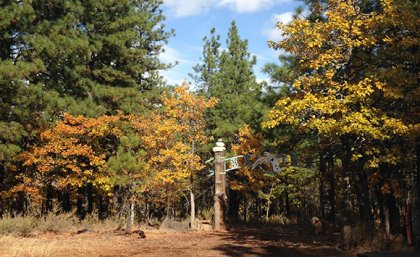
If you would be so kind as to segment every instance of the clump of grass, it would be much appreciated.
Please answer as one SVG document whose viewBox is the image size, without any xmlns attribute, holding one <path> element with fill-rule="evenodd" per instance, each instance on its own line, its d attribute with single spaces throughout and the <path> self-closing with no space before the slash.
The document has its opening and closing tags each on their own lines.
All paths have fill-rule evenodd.
<svg viewBox="0 0 420 257">
<path fill-rule="evenodd" d="M 208 208 L 210 209 L 206 209 L 202 210 L 199 216 L 199 218 L 206 220 L 212 220 L 214 216 L 214 209 L 212 208 Z"/>
<path fill-rule="evenodd" d="M 274 215 L 272 216 L 271 216 L 267 219 L 264 220 L 265 225 L 285 225 L 290 224 L 292 223 L 290 219 L 287 217 L 283 215 Z"/>
<path fill-rule="evenodd" d="M 49 232 L 58 233 L 65 233 L 63 232 L 74 233 L 83 230 L 100 233 L 105 232 L 112 231 L 119 226 L 119 221 L 111 218 L 103 220 L 101 220 L 94 214 L 87 216 L 85 219 L 81 220 L 75 215 L 75 212 L 56 214 L 52 212 L 47 215 L 39 218 L 32 216 L 14 216 L 16 217 L 6 216 L 0 219 L 0 235 L 6 235 L 27 236 L 36 233 L 45 233 Z"/>
<path fill-rule="evenodd" d="M 6 216 L 1 219 L 0 220 L 0 234 L 10 234 L 22 236 L 26 236 L 33 232 L 37 225 L 37 220 L 35 217 L 29 216 L 17 216 L 12 218 L 11 216 Z"/>
<path fill-rule="evenodd" d="M 74 232 L 78 230 L 79 228 L 78 219 L 74 214 L 73 212 L 60 214 L 57 215 L 51 212 L 47 216 L 39 218 L 36 228 L 37 231 L 42 233 L 49 232 L 53 232 L 57 233 L 62 232 Z"/>
<path fill-rule="evenodd" d="M 85 218 L 85 219 L 80 221 L 79 226 L 80 228 L 87 229 L 87 230 L 100 233 L 101 232 L 107 232 L 112 231 L 118 227 L 119 227 L 121 222 L 113 218 L 109 218 L 104 220 L 100 220 L 97 215 L 90 215 Z"/>
</svg>

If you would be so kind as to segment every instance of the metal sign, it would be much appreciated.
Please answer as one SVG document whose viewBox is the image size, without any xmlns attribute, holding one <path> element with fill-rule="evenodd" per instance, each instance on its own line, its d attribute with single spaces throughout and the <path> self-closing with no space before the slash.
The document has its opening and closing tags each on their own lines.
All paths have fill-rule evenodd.
<svg viewBox="0 0 420 257">
<path fill-rule="evenodd" d="M 228 158 L 225 159 L 225 169 L 226 173 L 228 171 L 235 170 L 240 168 L 239 158 L 243 158 L 244 157 L 243 155 L 239 155 L 234 157 Z"/>
<path fill-rule="evenodd" d="M 241 165 L 250 167 L 253 170 L 257 169 L 261 169 L 267 172 L 271 172 L 280 173 L 282 169 L 280 165 L 285 165 L 288 161 L 288 157 L 282 154 L 278 155 L 269 153 L 265 151 L 260 155 L 251 154 L 235 156 L 229 158 L 225 158 L 225 172 L 230 171 L 236 170 L 242 167 Z M 251 158 L 255 156 L 259 158 L 253 163 L 251 162 Z M 205 162 L 207 163 L 213 162 L 214 158 L 212 158 L 208 160 Z M 267 170 L 267 167 L 271 167 L 271 170 Z M 241 157 L 244 161 L 242 162 L 240 161 Z"/>
</svg>

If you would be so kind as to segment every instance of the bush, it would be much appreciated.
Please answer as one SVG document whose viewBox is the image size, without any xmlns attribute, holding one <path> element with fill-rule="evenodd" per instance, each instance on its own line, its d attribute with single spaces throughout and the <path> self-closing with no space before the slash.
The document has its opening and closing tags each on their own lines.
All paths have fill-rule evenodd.
<svg viewBox="0 0 420 257">
<path fill-rule="evenodd" d="M 17 216 L 13 218 L 11 216 L 7 216 L 0 219 L 0 234 L 12 234 L 17 235 L 24 236 L 28 235 L 33 232 L 37 225 L 37 220 L 35 217 L 27 216 Z"/>
</svg>

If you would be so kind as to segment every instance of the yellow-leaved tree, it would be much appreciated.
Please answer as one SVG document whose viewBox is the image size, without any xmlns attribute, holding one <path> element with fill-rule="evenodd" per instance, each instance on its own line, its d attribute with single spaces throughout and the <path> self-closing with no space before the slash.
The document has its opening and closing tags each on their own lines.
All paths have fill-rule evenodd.
<svg viewBox="0 0 420 257">
<path fill-rule="evenodd" d="M 321 141 L 341 141 L 343 169 L 353 174 L 355 180 L 360 182 L 355 184 L 360 214 L 365 221 L 372 222 L 372 217 L 370 213 L 366 176 L 362 168 L 373 169 L 378 168 L 381 163 L 394 164 L 400 159 L 394 155 L 399 142 L 406 142 L 419 136 L 419 107 L 420 91 L 418 87 L 418 71 L 415 67 L 419 66 L 418 48 L 419 42 L 419 29 L 418 2 L 406 0 L 399 1 L 391 0 L 380 0 L 377 6 L 371 4 L 365 5 L 359 0 L 331 0 L 321 7 L 320 11 L 322 18 L 315 21 L 310 21 L 304 18 L 296 18 L 289 24 L 277 24 L 278 29 L 283 33 L 284 39 L 279 42 L 268 42 L 273 49 L 283 49 L 296 57 L 297 79 L 293 82 L 290 96 L 281 98 L 270 112 L 269 119 L 263 126 L 273 128 L 283 124 L 289 124 L 304 132 L 315 132 Z"/>
<path fill-rule="evenodd" d="M 206 109 L 214 107 L 217 102 L 215 98 L 206 99 L 205 97 L 198 96 L 189 91 L 189 86 L 185 83 L 181 86 L 175 87 L 173 91 L 163 96 L 162 101 L 163 104 L 161 112 L 157 112 L 147 117 L 131 116 L 133 126 L 139 134 L 145 151 L 145 155 L 152 178 L 149 185 L 150 191 L 159 192 L 166 198 L 168 206 L 166 211 L 170 212 L 170 202 L 174 195 L 187 189 L 190 193 L 191 226 L 194 227 L 195 213 L 194 179 L 195 173 L 205 168 L 197 151 L 199 146 L 207 141 L 205 133 L 205 122 L 203 116 Z"/>
<path fill-rule="evenodd" d="M 262 133 L 256 133 L 247 123 L 239 129 L 237 137 L 237 142 L 231 146 L 232 150 L 235 155 L 244 155 L 246 158 L 240 158 L 239 161 L 241 166 L 237 171 L 232 171 L 230 175 L 231 179 L 228 185 L 230 190 L 229 195 L 229 206 L 230 218 L 232 222 L 236 222 L 238 218 L 239 210 L 242 209 L 244 217 L 244 221 L 246 222 L 248 205 L 250 204 L 250 197 L 257 195 L 258 192 L 263 189 L 266 182 L 263 170 L 259 169 L 252 169 L 252 164 L 256 162 L 263 150 L 264 139 Z M 243 203 L 241 208 L 240 203 Z"/>
</svg>

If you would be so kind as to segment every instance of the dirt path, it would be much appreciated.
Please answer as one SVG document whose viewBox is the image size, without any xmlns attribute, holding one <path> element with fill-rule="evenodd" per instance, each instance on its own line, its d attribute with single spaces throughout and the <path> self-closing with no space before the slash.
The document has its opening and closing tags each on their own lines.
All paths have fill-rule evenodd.
<svg viewBox="0 0 420 257">
<path fill-rule="evenodd" d="M 0 237 L 0 256 L 25 256 L 29 257 L 48 256 L 78 257 L 85 256 L 93 257 L 94 256 L 109 257 L 113 256 L 124 257 L 163 257 L 200 256 L 209 257 L 224 256 L 247 257 L 266 257 L 270 256 L 287 257 L 328 257 L 337 256 L 344 257 L 349 256 L 334 247 L 335 243 L 326 241 L 326 238 L 318 238 L 319 242 L 313 240 L 313 236 L 300 236 L 302 232 L 279 229 L 268 230 L 246 229 L 240 229 L 224 233 L 210 232 L 164 233 L 156 231 L 146 231 L 146 239 L 140 239 L 133 236 L 120 236 L 112 234 L 102 234 L 88 233 L 79 235 L 47 234 L 29 238 Z"/>
</svg>

